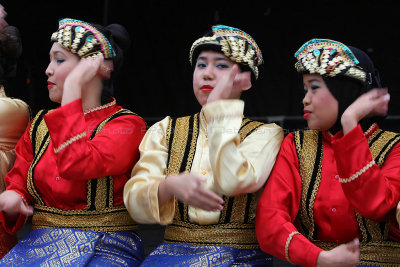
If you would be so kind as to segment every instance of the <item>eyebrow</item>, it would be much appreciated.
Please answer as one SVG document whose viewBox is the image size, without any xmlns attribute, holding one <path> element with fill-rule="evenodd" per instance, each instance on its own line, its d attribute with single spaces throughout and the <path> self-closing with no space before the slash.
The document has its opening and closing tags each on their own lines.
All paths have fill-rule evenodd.
<svg viewBox="0 0 400 267">
<path fill-rule="evenodd" d="M 55 51 L 50 52 L 55 55 L 56 55 L 60 54 L 65 56 L 65 52 L 64 54 L 63 51 L 59 50 L 55 50 Z"/>
<path fill-rule="evenodd" d="M 220 56 L 216 56 L 216 57 L 211 58 L 212 60 L 219 61 L 223 60 L 224 61 L 228 61 L 228 59 L 224 57 Z M 203 56 L 199 56 L 197 60 L 207 60 L 208 58 L 209 57 Z"/>
<path fill-rule="evenodd" d="M 310 83 L 311 82 L 320 82 L 320 80 L 315 78 L 312 78 L 308 80 L 305 80 Z"/>
</svg>

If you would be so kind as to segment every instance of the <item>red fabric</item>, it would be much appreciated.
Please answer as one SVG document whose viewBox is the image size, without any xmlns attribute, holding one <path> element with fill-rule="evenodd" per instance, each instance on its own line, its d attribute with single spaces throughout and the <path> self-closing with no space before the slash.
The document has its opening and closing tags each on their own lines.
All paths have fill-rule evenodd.
<svg viewBox="0 0 400 267">
<path fill-rule="evenodd" d="M 361 215 L 371 219 L 385 219 L 389 213 L 391 216 L 393 211 L 400 199 L 400 163 L 400 144 L 396 145 L 387 157 L 381 170 L 377 165 L 373 166 L 352 182 L 344 184 L 339 183 L 339 177 L 348 178 L 369 163 L 372 159 L 367 140 L 364 136 L 360 125 L 344 136 L 340 132 L 333 138 L 327 133 L 323 133 L 323 155 L 321 180 L 314 204 L 314 218 L 319 240 L 335 242 L 339 244 L 347 242 L 359 236 L 358 227 L 354 213 L 355 208 Z M 294 223 L 299 211 L 301 192 L 301 179 L 299 173 L 299 164 L 294 142 L 294 135 L 291 133 L 284 139 L 273 170 L 267 182 L 263 193 L 258 203 L 256 221 L 256 231 L 258 240 L 262 249 L 266 252 L 285 260 L 285 245 L 291 232 L 298 231 Z M 292 262 L 304 266 L 316 266 L 317 259 L 321 249 L 317 247 L 302 235 L 293 235 L 289 248 L 289 257 Z M 391 227 L 390 237 L 397 240 L 400 236 L 398 227 Z"/>
<path fill-rule="evenodd" d="M 17 243 L 17 237 L 15 234 L 11 234 L 13 235 L 7 233 L 1 225 L 0 227 L 0 259 L 5 256 L 5 254 L 14 247 Z"/>
<path fill-rule="evenodd" d="M 108 122 L 100 133 L 98 133 L 92 140 L 88 140 L 96 126 L 102 121 L 122 108 L 116 105 L 83 115 L 81 100 L 76 100 L 49 113 L 44 116 L 51 139 L 49 146 L 34 170 L 35 184 L 40 195 L 46 205 L 66 210 L 75 209 L 83 209 L 86 205 L 86 180 L 112 175 L 114 179 L 114 206 L 123 205 L 123 187 L 130 177 L 130 173 L 139 156 L 138 147 L 145 133 L 146 126 L 143 120 L 138 116 L 126 115 L 118 117 Z M 31 206 L 33 201 L 27 190 L 27 173 L 32 160 L 32 145 L 29 134 L 30 125 L 16 146 L 17 157 L 13 169 L 6 175 L 7 190 L 13 190 L 21 194 Z M 68 145 L 56 154 L 54 150 L 70 139 L 86 131 L 86 136 Z"/>
</svg>

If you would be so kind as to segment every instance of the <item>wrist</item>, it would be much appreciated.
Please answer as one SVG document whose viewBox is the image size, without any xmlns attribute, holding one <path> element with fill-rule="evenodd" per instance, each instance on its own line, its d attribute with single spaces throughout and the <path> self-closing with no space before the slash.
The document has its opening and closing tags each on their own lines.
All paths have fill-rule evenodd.
<svg viewBox="0 0 400 267">
<path fill-rule="evenodd" d="M 326 251 L 321 251 L 318 256 L 317 261 L 317 267 L 324 266 L 328 263 L 328 252 Z"/>
<path fill-rule="evenodd" d="M 172 198 L 174 197 L 174 195 L 171 191 L 170 185 L 171 179 L 168 179 L 172 177 L 171 176 L 167 176 L 164 180 L 160 182 L 158 189 L 158 194 L 159 206 L 160 206 L 167 202 Z"/>
<path fill-rule="evenodd" d="M 352 116 L 352 115 L 346 113 L 346 112 L 342 115 L 341 119 L 341 123 L 344 135 L 351 131 L 354 128 L 358 125 L 359 119 L 356 118 L 356 116 Z"/>
</svg>

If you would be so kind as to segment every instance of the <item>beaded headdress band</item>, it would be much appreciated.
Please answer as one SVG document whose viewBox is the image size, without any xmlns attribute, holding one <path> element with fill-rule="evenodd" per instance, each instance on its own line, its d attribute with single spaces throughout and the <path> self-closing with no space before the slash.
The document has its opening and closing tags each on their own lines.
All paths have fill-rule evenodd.
<svg viewBox="0 0 400 267">
<path fill-rule="evenodd" d="M 95 27 L 90 24 L 86 22 L 74 19 L 67 19 L 69 18 L 60 20 L 58 30 L 52 34 L 51 41 L 58 42 L 62 46 L 73 53 L 78 55 L 83 58 L 88 57 L 94 57 L 102 53 L 105 59 L 110 59 L 116 56 L 115 52 L 110 43 L 108 39 L 99 31 Z"/>
<path fill-rule="evenodd" d="M 258 66 L 263 63 L 262 55 L 260 50 L 254 39 L 248 34 L 239 29 L 222 25 L 211 26 L 213 35 L 200 38 L 193 43 L 190 52 L 189 60 L 191 64 L 197 60 L 193 58 L 196 49 L 203 45 L 214 45 L 221 46 L 222 53 L 233 61 L 248 66 L 252 71 L 257 79 L 258 77 Z"/>
<path fill-rule="evenodd" d="M 366 72 L 359 66 L 359 62 L 351 50 L 345 45 L 337 41 L 326 39 L 312 39 L 302 45 L 300 49 L 294 54 L 298 61 L 294 64 L 298 72 L 307 72 L 313 74 L 318 74 L 322 76 L 331 77 L 342 75 L 356 79 L 362 82 L 366 82 Z"/>
</svg>

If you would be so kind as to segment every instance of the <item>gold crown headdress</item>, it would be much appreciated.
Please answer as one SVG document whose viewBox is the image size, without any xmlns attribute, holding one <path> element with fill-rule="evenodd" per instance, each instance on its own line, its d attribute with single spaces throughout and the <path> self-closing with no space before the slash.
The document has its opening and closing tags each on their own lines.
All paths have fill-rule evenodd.
<svg viewBox="0 0 400 267">
<path fill-rule="evenodd" d="M 193 58 L 196 49 L 203 45 L 216 45 L 221 47 L 222 53 L 233 61 L 248 66 L 252 71 L 257 79 L 258 77 L 258 66 L 263 63 L 262 55 L 260 50 L 254 39 L 248 34 L 239 29 L 222 25 L 212 26 L 212 36 L 208 36 L 202 37 L 195 41 L 192 45 L 189 58 L 191 65 L 197 59 Z"/>
<path fill-rule="evenodd" d="M 295 56 L 298 60 L 295 65 L 298 72 L 307 72 L 313 74 L 318 74 L 322 76 L 331 77 L 342 75 L 356 79 L 362 82 L 366 82 L 366 72 L 359 66 L 359 62 L 351 50 L 345 45 L 337 41 L 326 39 L 312 39 L 302 45 L 295 54 Z"/>
<path fill-rule="evenodd" d="M 60 20 L 58 30 L 52 34 L 51 41 L 58 42 L 61 46 L 83 58 L 91 56 L 94 57 L 100 54 L 103 54 L 105 59 L 110 59 L 116 56 L 115 52 L 110 43 L 108 39 L 99 31 L 92 25 L 86 22 L 74 19 L 67 18 Z"/>
</svg>

